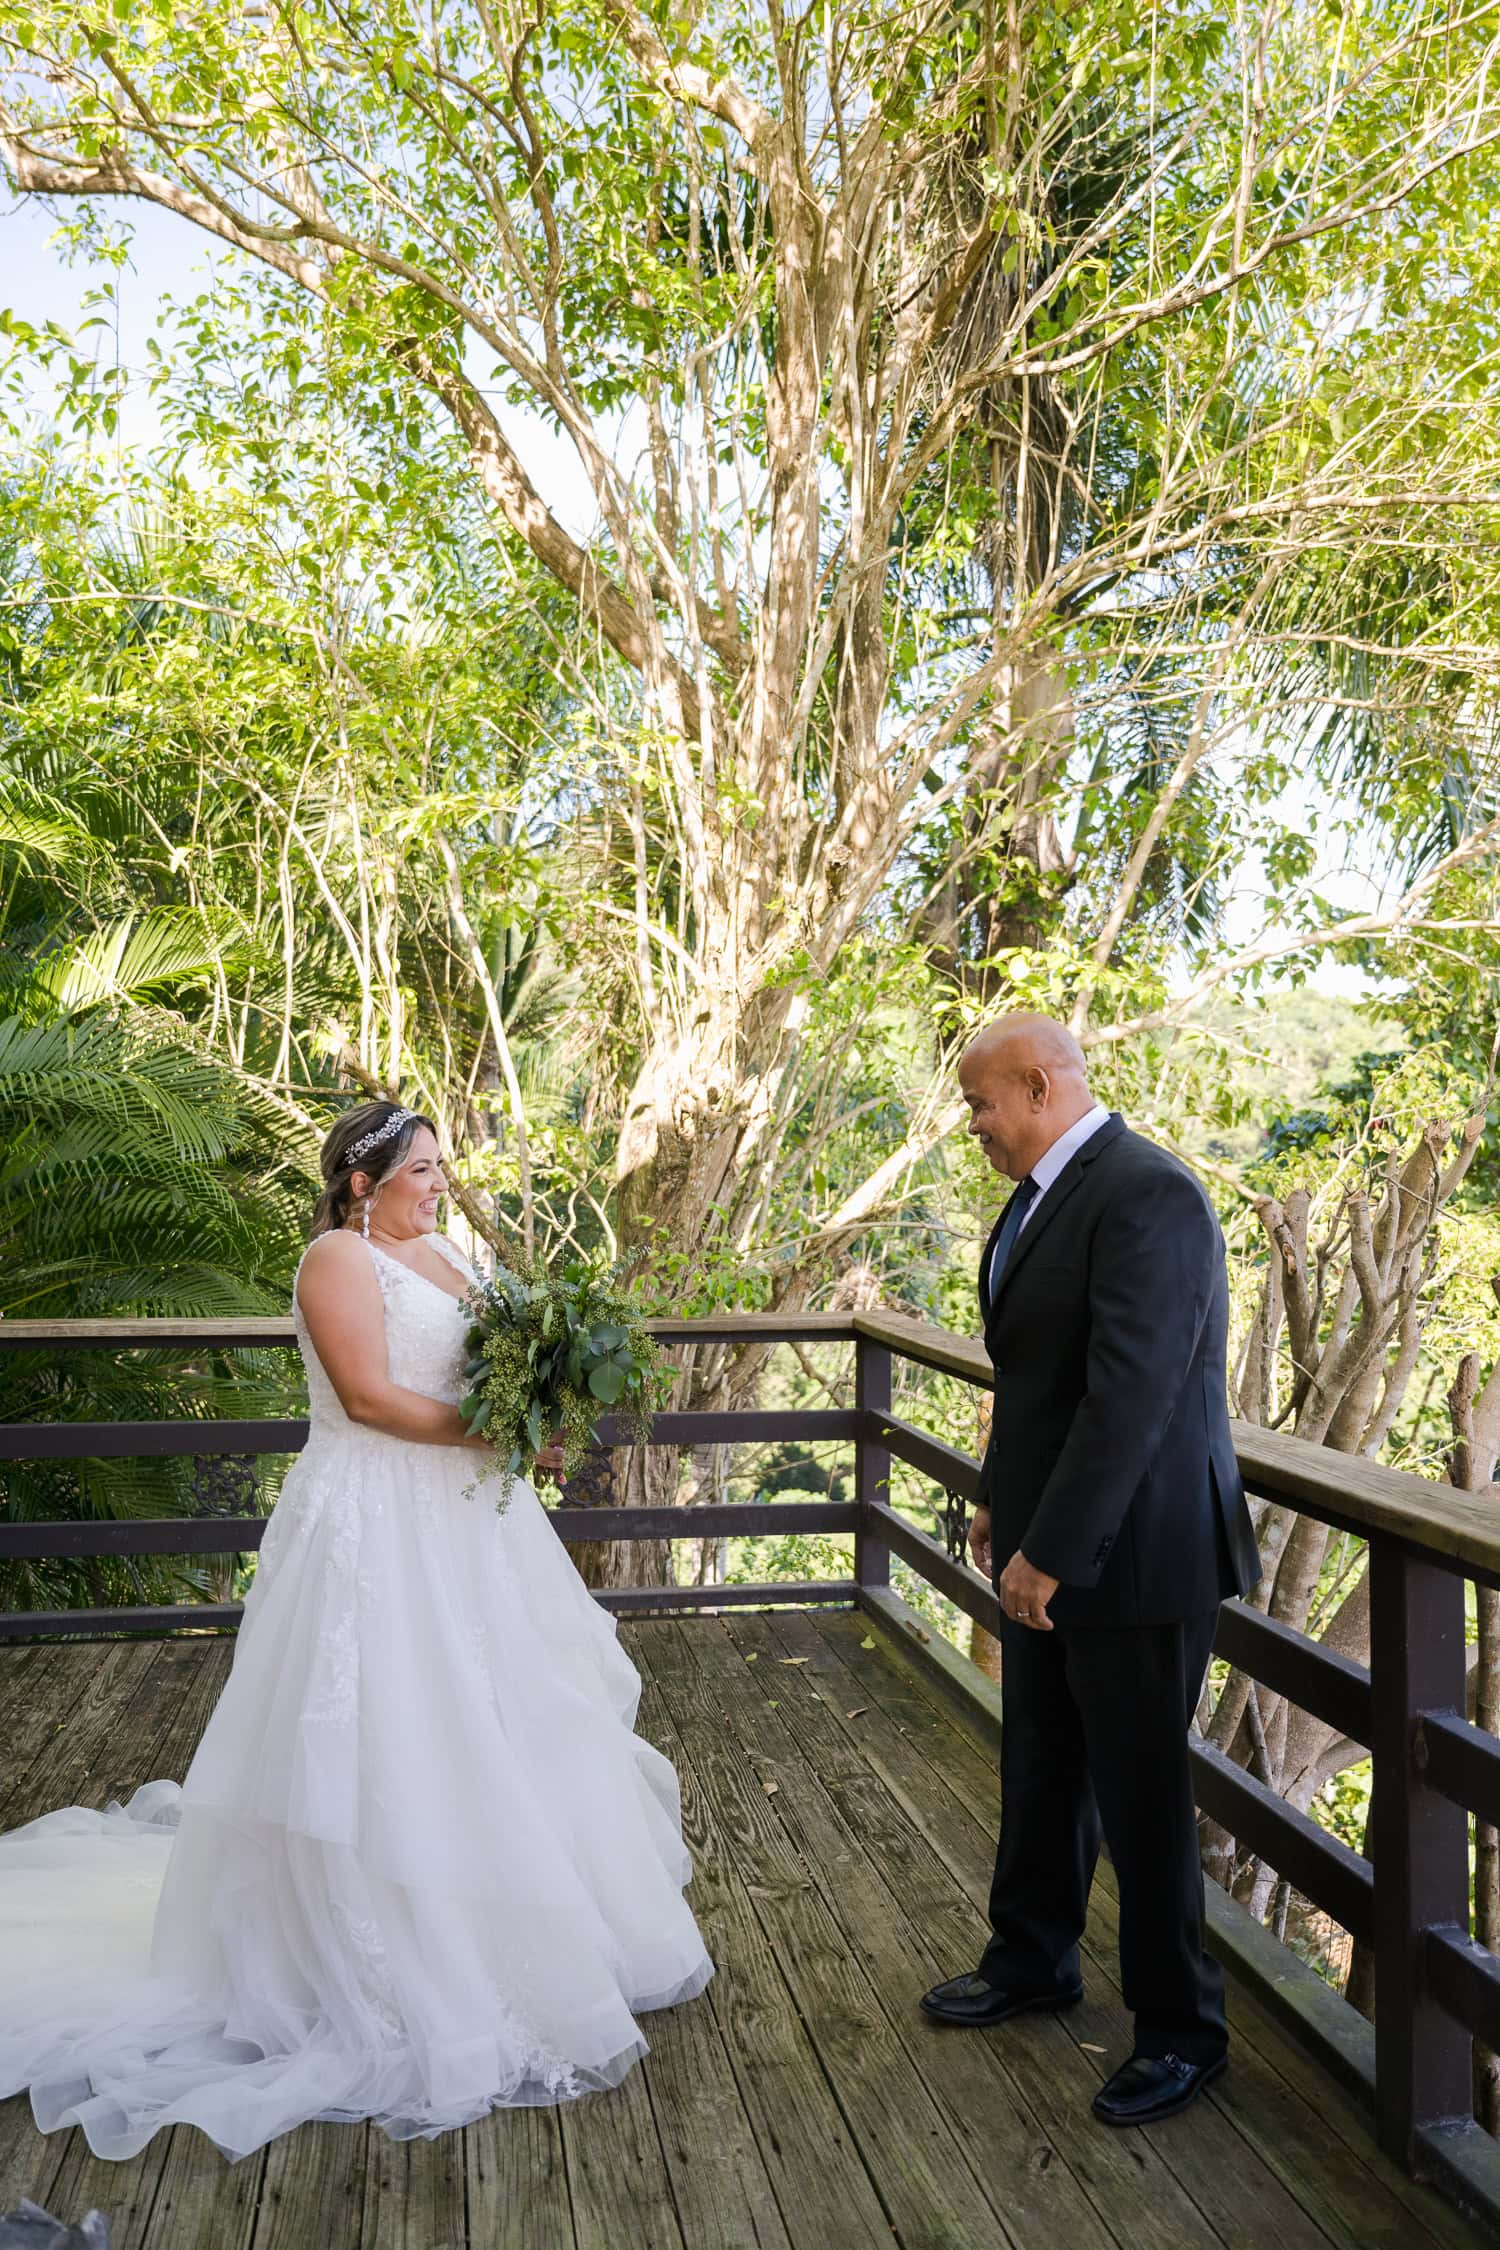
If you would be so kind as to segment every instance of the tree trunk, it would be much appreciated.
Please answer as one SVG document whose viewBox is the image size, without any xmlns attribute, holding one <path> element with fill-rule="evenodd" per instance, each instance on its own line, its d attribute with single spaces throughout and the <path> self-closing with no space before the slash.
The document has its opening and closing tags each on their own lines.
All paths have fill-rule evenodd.
<svg viewBox="0 0 1500 2250">
<path fill-rule="evenodd" d="M 1375 1978 L 1375 1957 L 1373 1947 L 1356 1941 L 1351 1948 L 1350 1964 L 1345 1986 L 1345 1998 L 1368 2020 L 1373 2021 L 1376 2013 L 1377 1997 Z M 1373 1863 L 1374 1816 L 1374 1793 L 1373 1788 L 1366 1819 L 1363 1847 L 1364 1858 Z"/>
<path fill-rule="evenodd" d="M 676 1448 L 635 1447 L 616 1455 L 602 1447 L 594 1449 L 564 1487 L 565 1504 L 600 1508 L 673 1504 L 676 1496 L 678 1457 Z M 642 1587 L 663 1587 L 674 1583 L 671 1544 L 665 1541 L 592 1540 L 567 1544 L 567 1550 L 586 1586 L 592 1591 Z"/>
<path fill-rule="evenodd" d="M 1314 1197 L 1305 1189 L 1255 1206 L 1272 1252 L 1242 1357 L 1235 1401 L 1244 1417 L 1353 1454 L 1378 1453 L 1417 1367 L 1434 1270 L 1434 1226 L 1471 1163 L 1485 1121 L 1476 1115 L 1462 1127 L 1455 1150 L 1453 1125 L 1434 1119 L 1403 1154 L 1391 1145 L 1378 1189 L 1338 1181 L 1316 1246 L 1309 1237 Z M 1368 1663 L 1368 1593 L 1362 1556 L 1341 1556 L 1328 1528 L 1288 1510 L 1265 1510 L 1257 1529 L 1265 1573 L 1250 1602 L 1295 1631 L 1313 1631 L 1341 1656 Z M 1327 1726 L 1231 1670 L 1203 1732 L 1215 1745 L 1300 1809 L 1310 1808 L 1320 1783 L 1362 1755 Z M 1258 1862 L 1237 1863 L 1233 1838 L 1210 1822 L 1201 1833 L 1205 1868 L 1264 1918 L 1276 1899 L 1277 1877 Z M 1351 1957 L 1348 1993 L 1354 2004 L 1373 2007 L 1372 1969 L 1358 1948 Z M 1473 1489 L 1472 1447 L 1451 1470 L 1452 1481 Z M 1451 1400 L 1459 1435 L 1461 1412 L 1473 1410 L 1476 1369 L 1470 1366 L 1465 1401 Z M 1499 1392 L 1483 1425 L 1500 1427 Z M 1331 1558 L 1341 1567 L 1332 1589 L 1327 1580 Z"/>
</svg>

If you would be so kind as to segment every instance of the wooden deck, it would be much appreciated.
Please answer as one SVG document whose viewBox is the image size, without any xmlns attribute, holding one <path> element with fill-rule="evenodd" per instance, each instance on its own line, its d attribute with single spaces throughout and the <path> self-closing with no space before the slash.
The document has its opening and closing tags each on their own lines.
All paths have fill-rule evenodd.
<svg viewBox="0 0 1500 2250">
<path fill-rule="evenodd" d="M 997 1790 L 984 1743 L 866 1619 L 849 1611 L 785 1612 L 628 1624 L 621 1631 L 645 1678 L 642 1727 L 677 1763 L 697 1875 L 691 1895 L 720 1972 L 697 2003 L 648 2020 L 652 2054 L 619 2091 L 556 2110 L 511 2112 L 439 2141 L 396 2144 L 366 2127 L 309 2126 L 232 2168 L 193 2130 L 175 2129 L 127 2164 L 94 2161 L 78 2135 L 38 2136 L 24 2097 L 0 2105 L 0 2210 L 28 2193 L 68 2220 L 97 2205 L 110 2217 L 118 2250 L 771 2250 L 980 2250 L 1099 2250 L 1221 2245 L 1224 2250 L 1411 2250 L 1478 2239 L 1442 2204 L 1379 2157 L 1364 2120 L 1249 1999 L 1231 1989 L 1232 2068 L 1192 2113 L 1148 2133 L 1118 2133 L 1092 2121 L 1088 2098 L 1129 2045 L 1116 1978 L 1113 1896 L 1101 1880 L 1088 1944 L 1086 2004 L 1063 2018 L 1025 2018 L 984 2036 L 929 2027 L 915 2003 L 928 1982 L 971 1966 L 982 1940 Z M 229 1665 L 224 1641 L 0 1648 L 0 1827 L 71 1801 L 101 1804 L 149 1777 L 182 1774 Z"/>
</svg>

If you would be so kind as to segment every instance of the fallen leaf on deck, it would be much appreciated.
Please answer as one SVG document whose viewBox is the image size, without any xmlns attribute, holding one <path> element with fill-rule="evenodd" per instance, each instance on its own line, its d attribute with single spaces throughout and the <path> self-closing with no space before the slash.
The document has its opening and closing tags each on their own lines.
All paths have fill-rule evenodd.
<svg viewBox="0 0 1500 2250">
<path fill-rule="evenodd" d="M 862 1707 L 853 1708 L 846 1713 L 846 1717 L 851 1719 L 859 1716 L 866 1715 L 869 1707 Z"/>
<path fill-rule="evenodd" d="M 1083 2051 L 1098 2054 L 1106 2053 L 1105 2047 L 1086 2042 L 1079 2042 Z"/>
<path fill-rule="evenodd" d="M 865 1637 L 860 1644 L 861 1648 L 866 1650 L 873 1649 L 877 1646 L 873 1637 Z"/>
<path fill-rule="evenodd" d="M 767 1781 L 762 1783 L 763 1792 L 769 1796 L 776 1794 L 779 1790 L 779 1783 L 772 1781 Z"/>
<path fill-rule="evenodd" d="M 768 1708 L 779 1708 L 779 1699 L 768 1699 Z"/>
<path fill-rule="evenodd" d="M 758 1660 L 759 1651 L 751 1651 L 746 1654 L 744 1660 L 748 1663 L 752 1663 Z"/>
<path fill-rule="evenodd" d="M 780 1660 L 783 1665 L 792 1666 L 798 1666 L 806 1664 L 809 1660 L 806 1656 L 801 1656 Z"/>
</svg>

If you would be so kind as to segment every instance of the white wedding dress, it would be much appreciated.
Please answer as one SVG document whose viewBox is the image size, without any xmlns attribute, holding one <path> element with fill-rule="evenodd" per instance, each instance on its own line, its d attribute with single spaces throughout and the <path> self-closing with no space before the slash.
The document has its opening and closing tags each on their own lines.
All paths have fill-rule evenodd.
<svg viewBox="0 0 1500 2250">
<path fill-rule="evenodd" d="M 529 1483 L 505 1480 L 482 1454 L 371 1433 L 347 1419 L 293 1305 L 310 1395 L 311 1435 L 270 1518 L 226 1685 L 182 1785 L 158 1779 L 102 1813 L 72 1806 L 0 1837 L 0 2096 L 28 2086 L 41 2130 L 80 2125 L 97 2155 L 128 2159 L 164 2126 L 188 2122 L 236 2159 L 307 2120 L 377 2120 L 392 2137 L 434 2136 L 506 2105 L 551 2103 L 617 2084 L 647 2047 L 635 2017 L 699 1993 L 713 1968 L 681 1892 L 690 1875 L 673 1766 L 632 1731 L 640 1682 L 606 1615 L 584 1589 Z M 455 1297 L 371 1246 L 383 1297 L 391 1379 L 434 1398 L 458 1399 L 466 1316 Z M 438 1236 L 435 1247 L 467 1274 L 460 1252 Z"/>
</svg>

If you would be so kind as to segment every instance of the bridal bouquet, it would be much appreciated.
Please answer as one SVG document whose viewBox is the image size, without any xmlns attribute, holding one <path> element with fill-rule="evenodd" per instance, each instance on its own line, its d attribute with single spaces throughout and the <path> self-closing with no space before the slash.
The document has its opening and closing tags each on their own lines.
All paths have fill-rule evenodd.
<svg viewBox="0 0 1500 2250">
<path fill-rule="evenodd" d="M 575 1260 L 558 1270 L 501 1265 L 469 1293 L 466 1373 L 469 1389 L 458 1410 L 471 1434 L 484 1434 L 508 1476 L 529 1476 L 542 1449 L 560 1434 L 565 1470 L 575 1469 L 594 1440 L 598 1417 L 604 1409 L 620 1409 L 636 1441 L 643 1441 L 670 1376 L 637 1308 L 623 1291 L 621 1267 L 599 1269 Z"/>
</svg>

